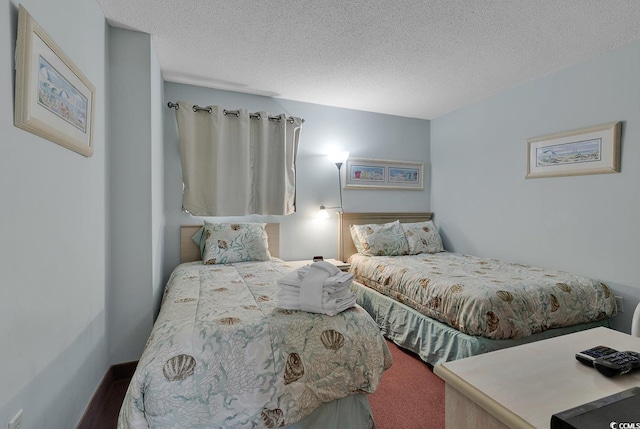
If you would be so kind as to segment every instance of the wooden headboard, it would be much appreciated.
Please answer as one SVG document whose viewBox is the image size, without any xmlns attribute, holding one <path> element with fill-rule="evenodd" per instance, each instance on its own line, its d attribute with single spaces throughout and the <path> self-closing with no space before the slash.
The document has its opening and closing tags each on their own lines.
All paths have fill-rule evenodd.
<svg viewBox="0 0 640 429">
<path fill-rule="evenodd" d="M 427 221 L 433 219 L 433 213 L 429 212 L 419 213 L 338 213 L 338 235 L 338 259 L 342 261 L 346 262 L 349 257 L 357 252 L 350 233 L 350 225 L 355 224 L 380 224 L 392 222 L 398 220 L 402 223 L 407 223 Z"/>
<path fill-rule="evenodd" d="M 191 238 L 203 225 L 182 225 L 180 231 L 180 263 L 196 261 L 201 260 L 200 248 Z M 266 230 L 268 238 L 268 249 L 271 256 L 279 258 L 280 252 L 279 223 L 266 223 Z"/>
</svg>

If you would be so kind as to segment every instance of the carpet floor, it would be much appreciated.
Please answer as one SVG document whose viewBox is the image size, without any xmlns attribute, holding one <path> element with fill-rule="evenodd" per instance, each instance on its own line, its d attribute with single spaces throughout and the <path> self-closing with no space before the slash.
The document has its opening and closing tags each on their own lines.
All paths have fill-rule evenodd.
<svg viewBox="0 0 640 429">
<path fill-rule="evenodd" d="M 368 396 L 377 429 L 439 429 L 444 428 L 444 382 L 432 372 L 432 368 L 413 353 L 401 349 L 391 342 L 387 341 L 388 345 L 393 357 L 393 366 L 384 373 L 376 392 Z M 108 390 L 105 401 L 98 410 L 100 415 L 93 418 L 91 428 L 96 429 L 115 429 L 119 412 L 130 378 L 125 378 L 114 382 Z"/>
<path fill-rule="evenodd" d="M 388 345 L 393 357 L 393 366 L 384 372 L 381 382 L 375 392 L 368 396 L 377 429 L 441 429 L 445 427 L 444 388 L 444 381 L 434 374 L 431 366 L 422 361 L 416 354 L 400 348 L 387 339 Z"/>
</svg>

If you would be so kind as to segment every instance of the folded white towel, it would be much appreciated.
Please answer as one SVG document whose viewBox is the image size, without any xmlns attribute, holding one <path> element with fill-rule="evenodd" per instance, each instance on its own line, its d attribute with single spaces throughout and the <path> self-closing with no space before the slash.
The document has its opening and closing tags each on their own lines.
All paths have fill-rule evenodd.
<svg viewBox="0 0 640 429">
<path fill-rule="evenodd" d="M 356 305 L 356 297 L 351 293 L 349 296 L 338 300 L 330 300 L 322 304 L 322 311 L 317 312 L 320 313 L 333 316 Z M 277 295 L 278 307 L 283 309 L 292 310 L 302 310 L 298 296 L 278 293 Z"/>
<path fill-rule="evenodd" d="M 324 288 L 333 288 L 335 289 L 350 284 L 354 277 L 353 273 L 338 271 L 339 272 L 326 278 L 323 284 Z M 283 284 L 300 287 L 303 279 L 309 271 L 310 266 L 308 265 L 288 273 L 283 277 L 277 280 L 278 285 Z"/>
<path fill-rule="evenodd" d="M 332 286 L 341 286 L 344 284 L 350 283 L 353 280 L 354 274 L 349 272 L 344 272 L 339 270 L 336 274 L 332 275 L 325 280 L 324 285 L 325 287 Z M 302 280 L 309 270 L 310 266 L 306 264 L 306 266 L 300 268 L 296 271 L 300 280 Z"/>
<path fill-rule="evenodd" d="M 279 288 L 276 297 L 279 308 L 294 310 L 300 310 L 327 314 L 332 316 L 356 305 L 355 297 L 349 288 L 353 278 L 353 273 L 343 273 L 334 265 L 324 261 L 319 261 L 288 273 L 277 281 Z"/>
<path fill-rule="evenodd" d="M 318 261 L 306 266 L 309 268 L 307 269 L 320 269 L 325 271 L 331 276 L 335 275 L 341 272 L 335 265 L 325 261 Z"/>
<path fill-rule="evenodd" d="M 298 274 L 297 270 L 295 270 L 288 273 L 284 276 L 276 281 L 277 284 L 281 286 L 283 285 L 287 285 L 299 288 L 300 287 L 302 283 L 302 279 Z"/>
<path fill-rule="evenodd" d="M 324 288 L 322 290 L 322 303 L 326 302 L 331 299 L 336 299 L 351 293 L 350 288 L 350 283 L 342 287 L 334 289 Z M 300 287 L 284 284 L 279 284 L 279 288 L 278 293 L 297 296 L 299 299 L 300 293 Z"/>
<path fill-rule="evenodd" d="M 323 312 L 322 301 L 322 293 L 325 280 L 340 271 L 334 265 L 323 261 L 319 261 L 310 265 L 307 273 L 302 280 L 300 288 L 300 306 L 302 310 L 319 313 Z"/>
<path fill-rule="evenodd" d="M 353 294 L 349 289 L 347 289 L 329 296 L 326 292 L 323 292 L 321 303 L 323 310 L 327 305 L 331 305 L 331 303 L 339 302 L 343 300 L 347 300 L 352 298 Z M 277 291 L 276 298 L 279 302 L 281 298 L 288 301 L 293 300 L 300 302 L 300 296 L 299 292 L 285 289 L 284 288 Z"/>
</svg>

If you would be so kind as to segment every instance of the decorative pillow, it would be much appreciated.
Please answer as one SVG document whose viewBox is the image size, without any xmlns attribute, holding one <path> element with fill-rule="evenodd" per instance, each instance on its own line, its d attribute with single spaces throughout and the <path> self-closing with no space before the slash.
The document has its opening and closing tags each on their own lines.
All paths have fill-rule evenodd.
<svg viewBox="0 0 640 429">
<path fill-rule="evenodd" d="M 270 259 L 270 254 L 268 250 L 268 240 L 265 227 L 266 223 L 243 223 L 239 222 L 231 223 L 212 223 L 205 221 L 202 236 L 205 240 L 203 255 L 203 264 L 222 264 L 246 261 L 265 261 Z"/>
<path fill-rule="evenodd" d="M 191 238 L 194 243 L 199 246 L 200 250 L 201 259 L 203 258 L 205 246 L 206 241 L 203 232 L 204 234 L 204 227 L 203 225 Z"/>
<path fill-rule="evenodd" d="M 406 237 L 404 231 L 400 225 L 398 220 L 385 224 L 350 225 L 350 229 L 351 233 L 354 238 L 354 243 L 359 253 L 368 256 L 388 256 L 407 255 L 409 249 Z"/>
<path fill-rule="evenodd" d="M 409 250 L 409 254 L 432 253 L 443 252 L 444 250 L 441 238 L 433 222 L 431 221 L 424 221 L 426 222 L 408 223 L 402 223 L 401 226 L 405 233 L 408 242 Z"/>
<path fill-rule="evenodd" d="M 355 246 L 358 253 L 364 255 L 364 250 L 357 231 L 355 227 L 359 225 L 350 225 L 350 232 L 354 246 Z"/>
</svg>

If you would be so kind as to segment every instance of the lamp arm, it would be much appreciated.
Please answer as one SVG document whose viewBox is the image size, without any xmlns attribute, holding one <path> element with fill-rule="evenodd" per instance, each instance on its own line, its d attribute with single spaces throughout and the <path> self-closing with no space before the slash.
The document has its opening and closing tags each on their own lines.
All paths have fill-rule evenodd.
<svg viewBox="0 0 640 429">
<path fill-rule="evenodd" d="M 343 163 L 341 162 L 337 162 L 336 165 L 338 169 L 339 186 L 340 200 L 340 209 L 344 214 L 343 205 L 342 189 L 341 174 L 341 168 Z"/>
</svg>

